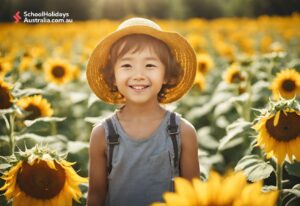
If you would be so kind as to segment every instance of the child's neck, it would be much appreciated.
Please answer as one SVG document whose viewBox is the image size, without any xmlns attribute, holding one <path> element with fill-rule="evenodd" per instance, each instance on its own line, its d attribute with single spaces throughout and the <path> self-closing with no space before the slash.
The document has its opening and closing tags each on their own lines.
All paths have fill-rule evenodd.
<svg viewBox="0 0 300 206">
<path fill-rule="evenodd" d="M 143 105 L 139 106 L 130 104 L 125 104 L 122 108 L 119 113 L 122 117 L 122 119 L 131 119 L 132 121 L 146 119 L 153 119 L 160 118 L 163 113 L 164 115 L 165 109 L 158 103 L 156 104 Z"/>
</svg>

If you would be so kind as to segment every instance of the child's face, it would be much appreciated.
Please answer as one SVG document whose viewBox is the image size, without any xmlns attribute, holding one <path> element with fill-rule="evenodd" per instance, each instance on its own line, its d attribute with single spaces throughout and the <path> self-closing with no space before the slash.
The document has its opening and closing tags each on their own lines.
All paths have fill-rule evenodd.
<svg viewBox="0 0 300 206">
<path fill-rule="evenodd" d="M 152 101 L 158 101 L 157 96 L 162 87 L 164 82 L 165 72 L 165 67 L 164 65 L 154 51 L 148 47 L 142 50 L 134 52 L 130 51 L 123 56 L 118 59 L 114 67 L 115 81 L 117 87 L 119 91 L 125 98 L 127 103 L 129 102 L 138 103 L 144 103 Z"/>
</svg>

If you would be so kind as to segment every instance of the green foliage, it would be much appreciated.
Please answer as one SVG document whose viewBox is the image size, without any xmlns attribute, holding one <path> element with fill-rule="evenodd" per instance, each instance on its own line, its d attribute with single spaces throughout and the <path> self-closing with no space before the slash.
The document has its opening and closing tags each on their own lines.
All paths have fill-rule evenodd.
<svg viewBox="0 0 300 206">
<path fill-rule="evenodd" d="M 244 171 L 250 181 L 254 182 L 268 178 L 274 170 L 274 168 L 269 164 L 260 158 L 256 155 L 246 155 L 248 156 L 244 156 L 238 163 L 235 168 L 236 171 Z"/>
</svg>

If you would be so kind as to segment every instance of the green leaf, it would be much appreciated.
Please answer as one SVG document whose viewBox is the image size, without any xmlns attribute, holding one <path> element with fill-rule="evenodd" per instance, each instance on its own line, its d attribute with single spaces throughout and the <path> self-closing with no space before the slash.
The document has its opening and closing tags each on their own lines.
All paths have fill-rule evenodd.
<svg viewBox="0 0 300 206">
<path fill-rule="evenodd" d="M 10 126 L 9 120 L 7 118 L 5 114 L 3 114 L 1 115 L 5 123 L 7 129 L 9 130 Z M 0 111 L 1 111 L 1 110 L 0 109 Z"/>
<path fill-rule="evenodd" d="M 235 168 L 236 171 L 240 171 L 245 169 L 246 168 L 254 165 L 257 164 L 258 161 L 257 160 L 258 156 L 254 155 L 248 155 L 250 156 L 246 156 L 241 159 L 238 163 Z"/>
<path fill-rule="evenodd" d="M 233 107 L 233 104 L 229 101 L 224 101 L 224 102 L 217 104 L 216 108 L 214 110 L 214 116 L 217 117 L 226 113 Z"/>
<path fill-rule="evenodd" d="M 89 96 L 85 93 L 81 92 L 69 92 L 69 97 L 72 103 L 75 104 L 83 101 L 87 99 L 88 97 Z"/>
<path fill-rule="evenodd" d="M 218 127 L 224 129 L 228 126 L 229 126 L 231 122 L 229 122 L 225 116 L 219 116 L 216 118 L 215 125 Z"/>
<path fill-rule="evenodd" d="M 29 127 L 33 125 L 38 122 L 60 122 L 65 120 L 67 118 L 65 117 L 41 117 L 42 118 L 38 118 L 33 120 L 25 120 L 24 123 L 27 127 Z"/>
<path fill-rule="evenodd" d="M 230 98 L 229 101 L 231 104 L 234 103 L 246 103 L 244 102 L 248 101 L 249 97 L 249 93 L 244 93 L 238 96 L 235 96 Z"/>
<path fill-rule="evenodd" d="M 262 191 L 265 192 L 276 191 L 277 189 L 277 187 L 273 185 L 265 185 L 262 187 Z"/>
<path fill-rule="evenodd" d="M 297 196 L 298 197 L 300 197 L 300 184 L 295 184 L 297 185 L 294 185 L 292 189 L 285 189 L 282 191 L 286 192 L 291 193 Z"/>
<path fill-rule="evenodd" d="M 103 118 L 99 117 L 87 117 L 83 120 L 94 125 L 102 122 L 103 120 Z"/>
<path fill-rule="evenodd" d="M 218 148 L 219 143 L 211 134 L 211 132 L 210 127 L 206 126 L 208 127 L 203 127 L 198 130 L 197 133 L 197 137 L 199 137 L 198 141 L 201 146 L 207 149 L 211 149 L 213 150 Z"/>
<path fill-rule="evenodd" d="M 235 130 L 237 128 L 247 129 L 251 128 L 252 123 L 244 120 L 245 119 L 238 119 L 235 121 L 226 128 L 227 131 Z"/>
<path fill-rule="evenodd" d="M 22 135 L 16 136 L 16 140 L 19 141 L 26 139 L 30 139 L 40 143 L 54 142 L 61 141 L 65 141 L 66 143 L 67 139 L 66 137 L 62 135 L 48 136 L 42 136 L 31 133 L 27 133 Z"/>
<path fill-rule="evenodd" d="M 247 155 L 240 160 L 235 168 L 235 171 L 244 171 L 248 179 L 249 180 L 253 182 L 268 178 L 274 170 L 274 168 L 269 164 L 262 160 L 256 155 Z"/>
<path fill-rule="evenodd" d="M 292 197 L 285 205 L 286 206 L 299 206 L 299 202 L 297 201 L 298 197 L 296 196 Z"/>
<path fill-rule="evenodd" d="M 95 102 L 98 102 L 102 100 L 99 100 L 97 96 L 93 94 L 91 94 L 88 100 L 88 108 L 92 106 Z"/>
<path fill-rule="evenodd" d="M 88 143 L 80 141 L 69 141 L 68 144 L 67 149 L 68 147 L 68 152 L 71 153 L 77 153 L 84 149 L 88 149 L 89 145 Z"/>
<path fill-rule="evenodd" d="M 266 95 L 265 91 L 269 91 L 269 87 L 270 83 L 266 81 L 261 81 L 263 80 L 259 81 L 252 85 L 252 91 L 256 91 L 252 94 L 252 102 L 253 100 L 255 102 L 260 100 L 265 97 L 263 96 Z"/>
<path fill-rule="evenodd" d="M 8 108 L 10 109 L 0 109 L 0 114 L 3 118 L 3 115 L 11 113 L 14 111 L 12 108 Z"/>
<path fill-rule="evenodd" d="M 252 123 L 250 122 L 248 122 L 242 119 L 238 119 L 227 127 L 226 129 L 227 133 L 225 137 L 223 137 L 220 141 L 219 150 L 223 150 L 231 148 L 243 143 L 243 137 L 248 133 L 251 128 Z M 242 140 L 240 139 L 241 137 L 242 139 Z M 235 140 L 238 139 L 240 140 Z M 231 142 L 233 141 L 234 143 Z"/>
<path fill-rule="evenodd" d="M 292 164 L 287 162 L 285 166 L 286 171 L 291 175 L 298 177 L 300 177 L 300 163 L 296 161 L 293 163 Z"/>
<path fill-rule="evenodd" d="M 216 92 L 218 93 L 214 93 L 210 102 L 208 103 L 213 106 L 219 104 L 219 103 L 224 102 L 230 98 L 232 98 L 232 93 L 228 92 Z"/>
<path fill-rule="evenodd" d="M 16 97 L 29 96 L 37 94 L 45 94 L 45 91 L 40 89 L 32 88 L 28 88 L 26 89 L 18 90 L 14 90 L 16 91 L 12 94 Z"/>
<path fill-rule="evenodd" d="M 186 118 L 190 120 L 192 120 L 200 117 L 204 117 L 210 113 L 212 109 L 212 105 L 210 104 L 204 104 L 204 105 L 200 107 L 196 107 L 192 108 L 189 112 L 186 113 Z"/>
<path fill-rule="evenodd" d="M 235 146 L 242 145 L 244 142 L 244 138 L 242 137 L 236 137 L 238 138 L 230 139 L 232 140 L 227 142 L 227 143 L 222 145 L 222 147 L 219 146 L 219 150 L 222 151 L 232 148 L 237 147 Z"/>
<path fill-rule="evenodd" d="M 2 163 L 4 164 L 0 164 L 0 170 L 5 170 L 11 167 L 11 165 L 6 163 Z"/>
</svg>

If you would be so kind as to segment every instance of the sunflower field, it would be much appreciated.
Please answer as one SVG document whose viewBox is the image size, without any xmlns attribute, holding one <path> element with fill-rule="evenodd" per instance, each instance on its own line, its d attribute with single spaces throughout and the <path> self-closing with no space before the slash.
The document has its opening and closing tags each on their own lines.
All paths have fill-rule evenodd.
<svg viewBox="0 0 300 206">
<path fill-rule="evenodd" d="M 198 64 L 194 87 L 180 101 L 164 106 L 178 112 L 192 123 L 197 130 L 201 177 L 190 182 L 181 178 L 175 178 L 175 192 L 162 195 L 166 203 L 153 203 L 153 205 L 182 206 L 223 206 L 236 205 L 267 206 L 300 205 L 300 29 L 300 14 L 296 13 L 288 17 L 262 16 L 255 19 L 241 18 L 222 18 L 213 20 L 191 19 L 182 21 L 154 19 L 165 30 L 177 31 L 188 40 L 196 51 Z M 97 21 L 76 22 L 68 24 L 24 24 L 0 23 L 0 205 L 27 206 L 58 206 L 85 205 L 87 194 L 88 158 L 89 136 L 94 125 L 100 122 L 118 107 L 103 103 L 92 93 L 87 84 L 85 73 L 87 61 L 94 47 L 103 37 L 117 28 L 121 21 L 104 19 Z"/>
</svg>

